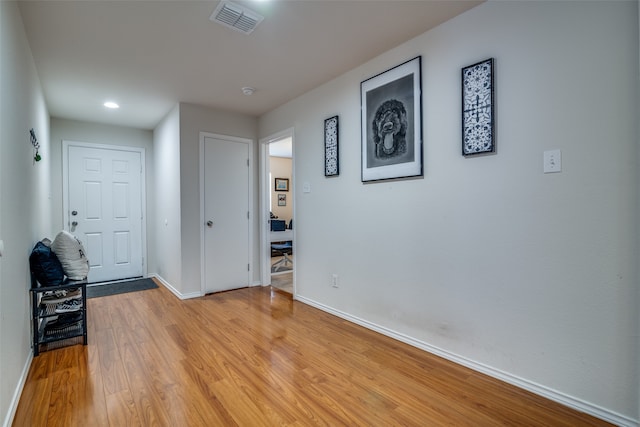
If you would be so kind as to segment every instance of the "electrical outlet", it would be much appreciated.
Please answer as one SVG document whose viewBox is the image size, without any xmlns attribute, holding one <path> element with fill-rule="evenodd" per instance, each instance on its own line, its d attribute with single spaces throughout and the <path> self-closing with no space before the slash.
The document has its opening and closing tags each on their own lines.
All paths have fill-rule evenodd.
<svg viewBox="0 0 640 427">
<path fill-rule="evenodd" d="M 331 281 L 331 283 L 332 287 L 337 288 L 339 287 L 338 282 L 338 275 L 336 274 L 332 274 Z"/>
</svg>

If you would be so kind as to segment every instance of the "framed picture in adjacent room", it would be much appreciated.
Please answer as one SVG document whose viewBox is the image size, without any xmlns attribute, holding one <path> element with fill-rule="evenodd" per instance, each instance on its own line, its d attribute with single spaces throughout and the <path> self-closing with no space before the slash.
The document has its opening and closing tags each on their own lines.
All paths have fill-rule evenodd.
<svg viewBox="0 0 640 427">
<path fill-rule="evenodd" d="M 366 80 L 361 83 L 361 130 L 362 182 L 399 178 L 423 176 L 421 90 L 421 56 L 411 60 Z"/>
<path fill-rule="evenodd" d="M 490 58 L 481 62 L 462 68 L 462 156 L 496 153 L 495 128 L 494 76 L 494 59 Z"/>
<path fill-rule="evenodd" d="M 278 206 L 286 206 L 286 194 L 278 194 Z"/>
<path fill-rule="evenodd" d="M 327 177 L 339 175 L 339 120 L 338 115 L 324 120 L 324 144 L 325 166 L 325 176 Z"/>
<path fill-rule="evenodd" d="M 275 191 L 281 191 L 288 192 L 289 190 L 289 179 L 287 178 L 275 178 Z"/>
</svg>

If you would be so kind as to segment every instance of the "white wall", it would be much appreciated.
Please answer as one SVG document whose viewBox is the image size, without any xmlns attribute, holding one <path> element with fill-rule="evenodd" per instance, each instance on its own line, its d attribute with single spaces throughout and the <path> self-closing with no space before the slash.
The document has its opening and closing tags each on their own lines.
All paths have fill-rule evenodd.
<svg viewBox="0 0 640 427">
<path fill-rule="evenodd" d="M 77 121 L 58 118 L 51 118 L 52 175 L 51 173 L 53 219 L 54 233 L 50 239 L 54 239 L 56 233 L 64 228 L 63 220 L 62 191 L 63 174 L 62 165 L 62 141 L 68 141 L 83 142 L 88 143 L 125 146 L 139 148 L 144 148 L 145 152 L 146 212 L 146 228 L 147 244 L 146 268 L 149 274 L 156 271 L 155 253 L 152 249 L 155 245 L 155 234 L 148 231 L 154 229 L 154 216 L 151 211 L 155 206 L 153 189 L 155 178 L 153 162 L 153 131 L 140 129 Z"/>
<path fill-rule="evenodd" d="M 51 188 L 50 184 L 51 152 L 49 140 L 49 118 L 39 80 L 16 3 L 0 1 L 0 239 L 4 241 L 5 249 L 0 261 L 0 419 L 5 426 L 10 424 L 31 357 L 28 289 L 30 285 L 28 257 L 35 243 L 51 232 Z M 29 134 L 31 127 L 35 130 L 40 146 L 41 161 L 35 164 Z"/>
<path fill-rule="evenodd" d="M 564 402 L 623 424 L 639 420 L 638 279 L 638 146 L 638 2 L 487 2 L 260 118 L 260 137 L 294 126 L 296 146 L 296 262 L 298 299 L 337 313 Z M 425 178 L 362 184 L 360 180 L 360 82 L 418 55 L 422 55 L 422 70 Z M 460 153 L 460 68 L 490 57 L 496 57 L 497 155 L 463 159 Z M 340 116 L 340 177 L 327 179 L 322 174 L 322 120 L 336 114 Z M 562 149 L 563 173 L 542 174 L 543 150 Z M 339 274 L 339 289 L 331 288 L 330 275 Z M 311 183 L 311 193 L 301 193 L 304 182 Z"/>
<path fill-rule="evenodd" d="M 180 232 L 181 228 L 180 205 L 180 135 L 179 124 L 180 118 L 179 105 L 173 109 L 154 130 L 154 155 L 153 162 L 157 173 L 155 179 L 156 205 L 152 212 L 155 218 L 156 248 L 150 248 L 149 252 L 155 252 L 157 263 L 157 274 L 177 292 L 181 292 L 181 241 Z"/>
<path fill-rule="evenodd" d="M 182 265 L 182 278 L 179 291 L 187 295 L 201 292 L 200 255 L 201 250 L 200 233 L 200 219 L 199 156 L 200 132 L 207 132 L 230 136 L 245 138 L 257 141 L 257 119 L 253 117 L 202 107 L 190 104 L 180 103 L 180 195 L 181 217 Z M 254 282 L 259 280 L 258 233 L 258 215 L 254 215 L 253 228 L 254 239 L 253 252 L 254 256 L 253 265 Z M 254 206 L 258 207 L 257 190 L 254 194 Z M 254 148 L 254 159 L 257 158 L 257 148 Z M 253 188 L 258 188 L 256 181 Z"/>
</svg>

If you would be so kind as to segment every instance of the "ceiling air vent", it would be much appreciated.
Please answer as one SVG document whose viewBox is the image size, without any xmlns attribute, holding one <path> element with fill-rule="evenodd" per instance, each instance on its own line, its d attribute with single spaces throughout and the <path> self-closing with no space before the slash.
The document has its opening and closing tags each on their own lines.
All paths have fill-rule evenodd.
<svg viewBox="0 0 640 427">
<path fill-rule="evenodd" d="M 210 17 L 211 21 L 216 22 L 246 34 L 250 34 L 264 18 L 255 12 L 244 7 L 238 4 L 226 1 L 221 1 Z"/>
</svg>

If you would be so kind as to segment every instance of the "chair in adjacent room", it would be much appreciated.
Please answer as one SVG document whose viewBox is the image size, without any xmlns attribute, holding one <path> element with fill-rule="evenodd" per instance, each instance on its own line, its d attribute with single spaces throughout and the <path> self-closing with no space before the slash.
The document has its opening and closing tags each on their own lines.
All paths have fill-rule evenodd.
<svg viewBox="0 0 640 427">
<path fill-rule="evenodd" d="M 292 253 L 292 241 L 285 241 L 283 242 L 271 242 L 271 248 L 272 256 L 282 256 L 283 258 L 274 263 L 271 268 L 272 273 L 291 270 L 294 261 L 289 257 Z M 271 232 L 283 232 L 288 228 L 285 220 L 271 219 Z M 289 223 L 289 228 L 292 228 L 292 219 Z"/>
<path fill-rule="evenodd" d="M 292 253 L 292 241 L 288 241 L 283 243 L 272 243 L 271 246 L 272 251 L 283 257 L 283 258 L 274 263 L 271 268 L 272 273 L 288 270 L 292 269 L 293 263 L 292 259 L 288 256 Z"/>
</svg>

